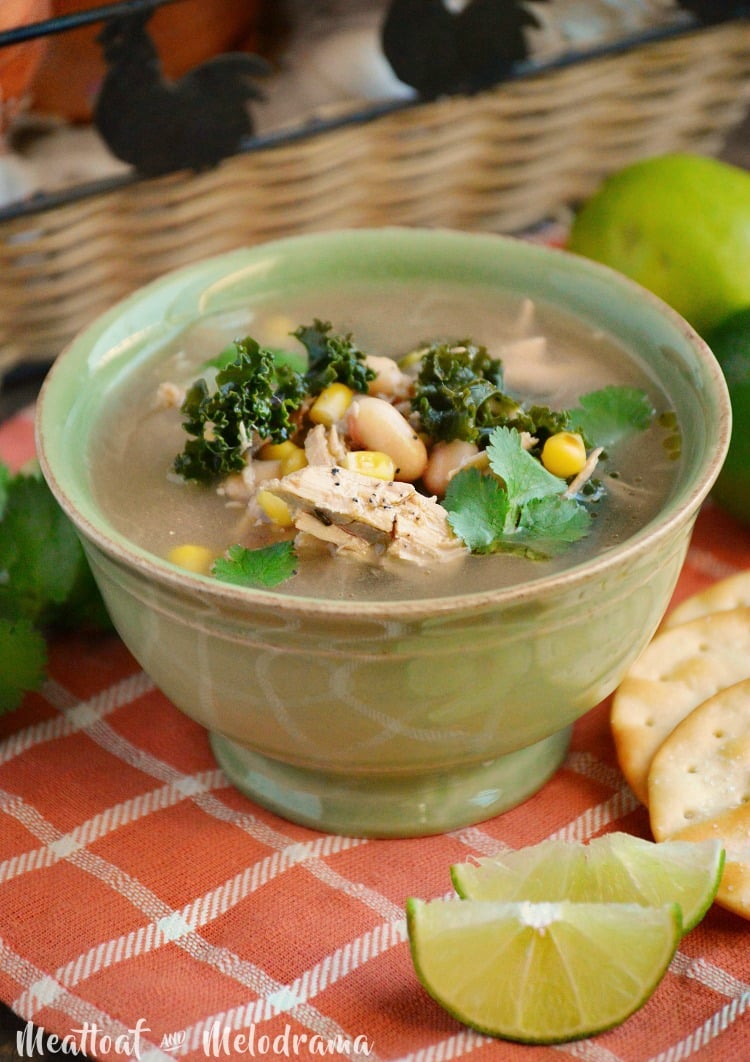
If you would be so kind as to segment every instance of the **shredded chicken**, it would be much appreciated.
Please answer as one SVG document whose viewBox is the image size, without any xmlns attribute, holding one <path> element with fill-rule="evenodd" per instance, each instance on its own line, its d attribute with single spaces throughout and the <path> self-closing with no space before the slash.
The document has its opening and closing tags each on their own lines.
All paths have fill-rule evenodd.
<svg viewBox="0 0 750 1062">
<path fill-rule="evenodd" d="M 346 445 L 340 435 L 336 425 L 332 425 L 327 431 L 328 446 L 330 451 L 338 464 L 343 463 L 348 450 Z"/>
<path fill-rule="evenodd" d="M 526 431 L 522 431 L 520 434 L 521 447 L 526 451 L 530 451 L 538 444 L 539 440 L 530 433 Z"/>
<path fill-rule="evenodd" d="M 565 492 L 566 497 L 572 497 L 577 494 L 593 474 L 598 463 L 599 457 L 603 451 L 603 447 L 599 447 L 591 451 L 584 466 L 581 470 L 570 483 Z"/>
<path fill-rule="evenodd" d="M 353 546 L 342 534 L 358 539 L 360 543 L 373 548 L 366 552 L 370 560 L 386 555 L 425 565 L 438 562 L 455 560 L 465 555 L 466 548 L 450 529 L 446 512 L 436 499 L 423 496 L 409 483 L 380 480 L 336 466 L 309 465 L 303 469 L 266 484 L 266 488 L 285 501 L 292 511 L 295 525 L 299 531 L 321 537 L 337 546 Z"/>
<path fill-rule="evenodd" d="M 474 468 L 480 471 L 485 471 L 489 466 L 489 456 L 486 450 L 482 450 L 463 460 L 450 471 L 447 478 L 449 482 L 453 479 L 456 474 L 464 469 Z"/>
<path fill-rule="evenodd" d="M 300 512 L 296 518 L 295 525 L 299 533 L 298 537 L 303 538 L 303 548 L 307 539 L 312 539 L 319 543 L 329 543 L 335 546 L 338 552 L 353 554 L 359 558 L 375 563 L 379 554 L 376 546 L 367 542 L 352 532 L 339 525 L 326 522 L 306 512 Z"/>
<path fill-rule="evenodd" d="M 543 336 L 528 336 L 503 344 L 502 349 L 503 357 L 527 360 L 537 362 L 546 357 L 548 352 L 547 338 Z"/>
<path fill-rule="evenodd" d="M 329 432 L 335 429 L 328 429 L 320 423 L 310 430 L 305 437 L 304 444 L 305 454 L 309 465 L 332 467 L 339 462 L 332 450 Z"/>
<path fill-rule="evenodd" d="M 522 336 L 527 336 L 534 324 L 536 311 L 534 303 L 530 298 L 526 297 L 522 301 L 517 319 L 515 323 L 515 328 L 517 333 Z"/>
</svg>

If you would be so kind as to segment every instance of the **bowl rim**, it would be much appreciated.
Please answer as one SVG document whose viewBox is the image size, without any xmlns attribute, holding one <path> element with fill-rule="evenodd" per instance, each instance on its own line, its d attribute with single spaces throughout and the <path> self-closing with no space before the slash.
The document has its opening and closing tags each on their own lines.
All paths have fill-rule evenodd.
<svg viewBox="0 0 750 1062">
<path fill-rule="evenodd" d="M 500 607 L 522 605 L 543 595 L 567 592 L 594 578 L 604 578 L 614 568 L 640 559 L 692 521 L 717 478 L 728 449 L 731 430 L 731 406 L 723 373 L 709 346 L 682 316 L 650 291 L 611 268 L 564 249 L 512 235 L 434 227 L 379 226 L 368 228 L 322 230 L 279 239 L 205 257 L 187 266 L 168 271 L 117 302 L 76 335 L 57 356 L 40 389 L 35 412 L 35 441 L 40 468 L 54 496 L 86 545 L 87 540 L 112 560 L 167 588 L 245 611 L 264 606 L 288 613 L 323 616 L 402 619 L 467 613 Z M 244 256 L 276 255 L 328 241 L 373 239 L 378 240 L 454 240 L 463 245 L 491 241 L 494 246 L 547 260 L 548 254 L 570 263 L 580 276 L 596 278 L 640 300 L 674 328 L 693 349 L 702 373 L 701 383 L 717 412 L 715 444 L 679 497 L 623 541 L 601 553 L 556 572 L 498 588 L 458 595 L 358 601 L 300 595 L 261 588 L 236 586 L 199 573 L 190 572 L 129 541 L 91 504 L 88 514 L 77 507 L 66 485 L 65 469 L 59 467 L 51 437 L 64 431 L 64 426 L 51 424 L 48 410 L 61 381 L 95 336 L 160 288 L 191 281 L 201 269 L 209 270 L 242 260 Z"/>
</svg>

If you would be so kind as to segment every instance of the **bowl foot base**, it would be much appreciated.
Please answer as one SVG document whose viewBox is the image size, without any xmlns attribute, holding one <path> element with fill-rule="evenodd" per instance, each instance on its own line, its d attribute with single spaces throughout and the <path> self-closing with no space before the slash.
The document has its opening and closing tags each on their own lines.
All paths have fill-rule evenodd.
<svg viewBox="0 0 750 1062">
<path fill-rule="evenodd" d="M 252 800 L 292 822 L 326 832 L 365 837 L 414 837 L 440 833 L 483 821 L 520 804 L 540 789 L 563 762 L 570 739 L 570 727 L 528 747 L 478 765 L 404 776 L 384 774 L 350 776 L 291 766 L 257 753 L 225 737 L 212 733 L 209 740 L 218 763 L 233 785 Z"/>
</svg>

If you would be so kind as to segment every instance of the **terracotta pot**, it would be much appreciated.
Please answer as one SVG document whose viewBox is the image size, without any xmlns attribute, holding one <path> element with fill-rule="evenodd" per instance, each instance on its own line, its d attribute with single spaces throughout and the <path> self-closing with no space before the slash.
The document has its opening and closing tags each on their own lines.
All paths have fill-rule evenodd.
<svg viewBox="0 0 750 1062">
<path fill-rule="evenodd" d="M 230 50 L 253 47 L 262 0 L 185 0 L 157 9 L 149 23 L 149 31 L 161 56 L 165 76 L 177 78 L 206 58 Z M 33 97 L 35 110 L 78 122 L 90 121 L 92 108 L 105 69 L 100 48 L 95 38 L 102 26 L 98 24 L 60 34 L 50 39 L 49 47 L 34 82 Z M 61 15 L 101 6 L 101 0 L 52 0 L 54 14 Z"/>
<path fill-rule="evenodd" d="M 0 138 L 24 102 L 46 47 L 45 38 L 0 48 Z M 48 18 L 51 12 L 51 0 L 2 0 L 0 7 L 0 32 Z"/>
</svg>

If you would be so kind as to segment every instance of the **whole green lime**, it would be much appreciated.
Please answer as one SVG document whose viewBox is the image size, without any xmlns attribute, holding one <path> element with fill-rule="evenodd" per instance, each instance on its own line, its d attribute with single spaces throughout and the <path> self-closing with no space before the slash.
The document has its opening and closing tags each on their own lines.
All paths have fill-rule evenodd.
<svg viewBox="0 0 750 1062">
<path fill-rule="evenodd" d="M 684 153 L 658 156 L 634 163 L 606 179 L 575 216 L 568 242 L 569 250 L 604 263 L 637 281 L 669 303 L 703 334 L 735 311 L 750 305 L 750 173 L 736 166 L 702 156 Z"/>
<path fill-rule="evenodd" d="M 705 337 L 721 366 L 725 376 L 729 392 L 733 418 L 732 431 L 727 458 L 713 490 L 713 497 L 725 510 L 746 523 L 750 523 L 750 305 L 730 316 L 715 328 L 709 331 Z"/>
</svg>

